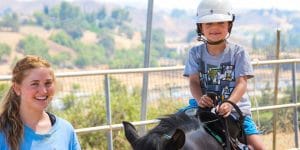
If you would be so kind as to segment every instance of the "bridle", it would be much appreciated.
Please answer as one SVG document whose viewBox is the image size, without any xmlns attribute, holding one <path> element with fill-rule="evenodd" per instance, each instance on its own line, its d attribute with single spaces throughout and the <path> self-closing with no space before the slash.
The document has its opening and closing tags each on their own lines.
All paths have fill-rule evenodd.
<svg viewBox="0 0 300 150">
<path fill-rule="evenodd" d="M 218 115 L 215 108 L 218 104 L 217 99 L 217 94 L 213 92 L 208 92 L 206 95 L 210 97 L 213 101 L 214 107 L 205 109 L 203 111 L 203 108 L 199 108 L 197 114 L 199 118 L 204 125 L 204 127 L 209 134 L 213 136 L 221 145 L 225 150 L 231 150 L 232 147 L 231 146 L 237 145 L 235 140 L 234 142 L 231 133 L 230 135 L 229 126 L 229 118 L 230 120 L 229 116 L 228 119 L 223 117 L 223 116 Z M 230 101 L 227 100 L 222 102 L 218 105 L 220 106 L 225 103 L 227 103 L 231 104 L 238 114 L 239 115 L 239 119 L 237 121 L 239 125 L 240 123 L 241 133 L 241 137 L 244 137 L 244 144 L 247 145 L 248 145 L 244 131 L 242 126 L 244 119 L 243 113 L 241 111 L 238 106 L 234 103 Z M 209 124 L 212 123 L 219 122 L 217 121 L 221 122 L 225 130 L 225 142 L 222 140 L 221 135 L 216 134 L 213 130 L 209 128 Z M 203 117 L 206 117 L 204 116 L 208 116 L 209 119 L 212 119 L 203 121 Z"/>
</svg>

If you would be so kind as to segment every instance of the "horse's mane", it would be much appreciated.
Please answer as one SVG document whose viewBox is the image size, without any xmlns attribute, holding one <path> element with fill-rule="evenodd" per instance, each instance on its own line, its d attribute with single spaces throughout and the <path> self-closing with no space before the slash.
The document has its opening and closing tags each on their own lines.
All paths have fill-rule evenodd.
<svg viewBox="0 0 300 150">
<path fill-rule="evenodd" d="M 163 137 L 167 137 L 172 135 L 175 131 L 176 129 L 180 129 L 186 132 L 199 129 L 202 126 L 200 122 L 196 117 L 192 117 L 187 115 L 183 112 L 178 112 L 178 113 L 166 115 L 162 117 L 158 118 L 160 122 L 156 127 L 152 129 L 144 136 L 139 139 L 135 142 L 137 147 L 140 147 L 137 149 L 158 149 L 154 146 L 156 146 L 164 140 Z M 147 147 L 144 146 L 148 145 L 147 146 Z"/>
<path fill-rule="evenodd" d="M 149 131 L 149 134 L 157 133 L 159 135 L 165 134 L 167 133 L 172 134 L 172 132 L 179 128 L 180 129 L 186 132 L 191 130 L 195 130 L 199 128 L 200 124 L 200 121 L 195 117 L 189 116 L 187 115 L 183 112 L 178 112 L 178 113 L 167 115 L 164 116 L 159 118 L 160 122 L 156 127 Z"/>
</svg>

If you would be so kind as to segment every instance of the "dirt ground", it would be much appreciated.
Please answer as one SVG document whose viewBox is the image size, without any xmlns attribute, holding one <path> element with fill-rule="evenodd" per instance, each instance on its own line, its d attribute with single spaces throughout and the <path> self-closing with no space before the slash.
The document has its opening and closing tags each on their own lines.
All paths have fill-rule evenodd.
<svg viewBox="0 0 300 150">
<path fill-rule="evenodd" d="M 276 138 L 276 150 L 287 150 L 294 149 L 296 147 L 295 144 L 295 134 L 293 133 L 277 133 Z M 272 150 L 273 144 L 273 133 L 268 134 L 264 135 L 262 137 L 263 142 L 265 143 L 266 147 L 267 150 Z"/>
</svg>

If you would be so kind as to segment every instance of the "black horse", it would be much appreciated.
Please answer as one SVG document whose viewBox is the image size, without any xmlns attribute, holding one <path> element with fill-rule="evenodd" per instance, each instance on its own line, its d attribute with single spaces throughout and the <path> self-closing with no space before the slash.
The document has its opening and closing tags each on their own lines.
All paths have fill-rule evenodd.
<svg viewBox="0 0 300 150">
<path fill-rule="evenodd" d="M 185 150 L 222 150 L 223 148 L 216 140 L 215 138 L 210 135 L 205 131 L 203 127 L 203 123 L 201 123 L 197 117 L 187 115 L 185 112 L 181 112 L 169 115 L 162 118 L 159 118 L 160 122 L 156 127 L 151 130 L 145 135 L 141 137 L 138 134 L 136 129 L 131 123 L 123 121 L 124 131 L 125 129 L 125 135 L 134 150 L 180 150 L 178 149 Z"/>
<path fill-rule="evenodd" d="M 215 115 L 208 111 L 204 111 L 198 108 L 194 116 L 184 111 L 169 115 L 159 118 L 160 122 L 156 127 L 151 130 L 145 135 L 141 137 L 138 135 L 137 131 L 133 125 L 129 122 L 123 121 L 124 131 L 125 129 L 125 135 L 134 150 L 203 150 L 211 150 L 234 149 L 248 149 L 247 144 L 244 133 L 242 127 L 243 118 L 242 113 L 238 107 L 234 103 L 227 101 L 236 109 L 240 116 L 238 120 L 233 120 L 230 116 L 225 119 L 221 116 Z M 239 141 L 243 141 L 245 144 L 240 143 Z M 223 126 L 225 122 L 227 125 Z M 244 139 L 240 138 L 244 136 Z M 205 122 L 201 122 L 201 120 Z"/>
</svg>

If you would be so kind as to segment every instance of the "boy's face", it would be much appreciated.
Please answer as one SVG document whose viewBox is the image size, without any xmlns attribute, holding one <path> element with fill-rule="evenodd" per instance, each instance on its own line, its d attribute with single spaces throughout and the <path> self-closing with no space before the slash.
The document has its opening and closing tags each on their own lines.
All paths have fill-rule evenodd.
<svg viewBox="0 0 300 150">
<path fill-rule="evenodd" d="M 216 22 L 212 23 L 202 23 L 202 32 L 207 39 L 207 40 L 211 42 L 216 42 L 225 39 L 226 35 L 227 37 L 229 26 L 229 22 Z"/>
</svg>

